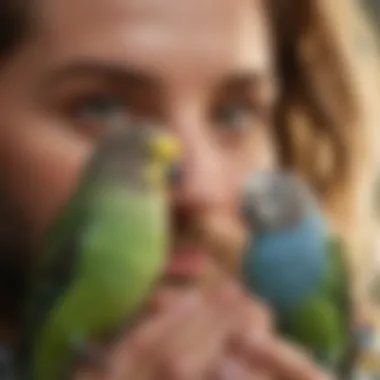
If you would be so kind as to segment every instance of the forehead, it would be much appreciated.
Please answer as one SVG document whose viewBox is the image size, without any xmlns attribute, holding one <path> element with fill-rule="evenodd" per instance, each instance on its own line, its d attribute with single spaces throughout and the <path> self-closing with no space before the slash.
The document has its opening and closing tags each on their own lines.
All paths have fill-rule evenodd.
<svg viewBox="0 0 380 380">
<path fill-rule="evenodd" d="M 191 80 L 203 75 L 202 80 L 224 74 L 229 71 L 252 69 L 261 72 L 269 69 L 271 61 L 267 29 L 259 0 L 67 0 L 39 0 L 47 48 L 46 55 L 51 66 L 78 59 L 110 60 L 152 72 L 161 77 L 184 78 L 185 71 Z"/>
</svg>

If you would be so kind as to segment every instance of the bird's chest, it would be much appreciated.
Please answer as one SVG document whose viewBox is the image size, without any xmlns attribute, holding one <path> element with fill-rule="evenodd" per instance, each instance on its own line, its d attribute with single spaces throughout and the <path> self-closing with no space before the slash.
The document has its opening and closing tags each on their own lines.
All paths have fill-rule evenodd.
<svg viewBox="0 0 380 380">
<path fill-rule="evenodd" d="M 327 241 L 322 230 L 311 229 L 309 225 L 302 225 L 295 228 L 285 231 L 263 235 L 257 238 L 251 248 L 251 252 L 247 257 L 245 265 L 246 277 L 254 291 L 264 299 L 280 313 L 288 313 L 297 305 L 316 291 L 323 278 L 325 270 L 327 250 Z"/>
</svg>

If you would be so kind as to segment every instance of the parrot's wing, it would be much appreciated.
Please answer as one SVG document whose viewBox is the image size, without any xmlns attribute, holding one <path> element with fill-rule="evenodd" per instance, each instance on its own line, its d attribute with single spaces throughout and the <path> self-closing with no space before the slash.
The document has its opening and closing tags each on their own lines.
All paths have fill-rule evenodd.
<svg viewBox="0 0 380 380">
<path fill-rule="evenodd" d="M 343 348 L 342 342 L 341 321 L 341 314 L 339 309 L 336 304 L 320 293 L 303 301 L 294 312 L 292 319 L 288 325 L 287 332 L 290 338 L 312 354 L 319 363 L 330 370 L 335 368 L 341 357 Z"/>
<path fill-rule="evenodd" d="M 46 241 L 44 242 L 44 246 L 39 255 L 36 266 L 34 270 L 34 277 L 31 281 L 36 281 L 41 278 L 45 277 L 46 274 L 52 272 L 52 268 L 57 267 L 59 261 L 66 261 L 65 255 L 62 255 L 62 251 L 63 247 L 67 248 L 71 248 L 79 234 L 78 228 L 85 225 L 89 218 L 87 211 L 87 197 L 88 193 L 86 184 L 81 186 L 83 186 L 70 200 L 48 230 L 46 236 Z"/>
<path fill-rule="evenodd" d="M 25 319 L 24 324 L 23 341 L 21 345 L 20 360 L 21 365 L 27 365 L 31 348 L 40 331 L 41 327 L 45 324 L 54 305 L 68 287 L 70 282 L 74 275 L 78 254 L 81 250 L 82 238 L 82 231 L 79 226 L 86 226 L 83 216 L 75 220 L 73 219 L 81 214 L 69 216 L 66 213 L 59 222 L 69 222 L 73 223 L 69 226 L 61 225 L 61 235 L 51 236 L 48 244 L 49 253 L 45 252 L 46 258 L 38 267 L 38 274 L 31 285 L 30 294 L 26 302 Z"/>
<path fill-rule="evenodd" d="M 357 350 L 356 335 L 354 323 L 354 304 L 351 295 L 351 279 L 349 267 L 347 259 L 344 254 L 345 250 L 342 240 L 339 237 L 335 236 L 330 239 L 329 245 L 330 259 L 330 268 L 329 275 L 325 284 L 326 288 L 327 294 L 331 294 L 332 300 L 336 302 L 342 313 L 342 321 L 347 339 L 346 344 L 346 351 L 344 357 L 341 362 L 340 370 L 345 379 L 349 379 L 354 367 L 357 355 Z"/>
<path fill-rule="evenodd" d="M 286 328 L 285 332 L 313 354 L 320 363 L 328 368 L 349 375 L 353 363 L 352 356 L 353 352 L 351 343 L 352 333 L 352 304 L 349 291 L 349 272 L 347 263 L 343 255 L 344 251 L 341 241 L 335 237 L 328 240 L 328 252 L 326 270 L 323 280 L 319 288 L 312 297 L 306 299 L 298 306 Z M 349 376 L 344 376 L 343 379 L 349 379 Z"/>
<path fill-rule="evenodd" d="M 351 300 L 349 294 L 350 280 L 348 264 L 344 256 L 345 249 L 344 248 L 341 240 L 337 237 L 331 237 L 328 244 L 329 258 L 330 265 L 329 266 L 329 270 L 324 283 L 324 288 L 327 292 L 344 312 L 349 312 L 351 308 Z"/>
</svg>

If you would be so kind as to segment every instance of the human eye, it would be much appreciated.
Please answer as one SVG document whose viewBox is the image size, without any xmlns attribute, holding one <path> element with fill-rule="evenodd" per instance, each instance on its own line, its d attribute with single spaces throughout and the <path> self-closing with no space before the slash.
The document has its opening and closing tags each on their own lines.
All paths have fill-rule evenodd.
<svg viewBox="0 0 380 380">
<path fill-rule="evenodd" d="M 252 139 L 256 132 L 258 125 L 262 125 L 260 111 L 256 105 L 252 102 L 235 100 L 237 101 L 222 103 L 214 110 L 212 118 L 213 132 L 217 140 L 222 148 L 239 150 Z"/>
<path fill-rule="evenodd" d="M 129 108 L 121 98 L 108 94 L 90 94 L 82 97 L 76 100 L 72 108 L 71 113 L 76 130 L 77 129 L 81 132 L 97 135 L 107 132 L 111 128 L 123 126 L 123 124 L 127 125 L 131 116 Z"/>
<path fill-rule="evenodd" d="M 241 73 L 230 78 L 225 78 L 216 86 L 215 91 L 211 96 L 210 108 L 211 112 L 211 116 L 210 121 L 213 127 L 213 133 L 223 148 L 240 151 L 245 147 L 252 145 L 254 140 L 263 135 L 267 134 L 271 125 L 271 121 L 273 113 L 273 104 L 275 91 L 271 79 L 261 76 Z"/>
<path fill-rule="evenodd" d="M 235 133 L 241 133 L 248 128 L 251 128 L 257 120 L 258 112 L 255 106 L 251 104 L 247 104 L 235 102 L 233 103 L 229 103 L 223 106 L 216 110 L 214 117 L 214 121 L 216 125 L 222 132 Z"/>
</svg>

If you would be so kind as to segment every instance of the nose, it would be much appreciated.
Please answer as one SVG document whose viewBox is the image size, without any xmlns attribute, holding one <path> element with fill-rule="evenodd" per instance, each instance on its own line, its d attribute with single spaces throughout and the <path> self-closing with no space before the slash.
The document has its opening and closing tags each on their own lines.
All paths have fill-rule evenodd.
<svg viewBox="0 0 380 380">
<path fill-rule="evenodd" d="M 217 207 L 218 203 L 223 202 L 224 192 L 223 179 L 221 162 L 218 158 L 218 152 L 209 131 L 210 130 L 202 119 L 202 113 L 192 109 L 188 105 L 185 107 L 176 107 L 176 111 L 171 119 L 171 125 L 177 136 L 181 145 L 182 158 L 180 164 L 180 172 L 174 167 L 173 175 L 176 176 L 172 198 L 175 208 L 187 212 L 205 212 L 211 208 Z"/>
</svg>

